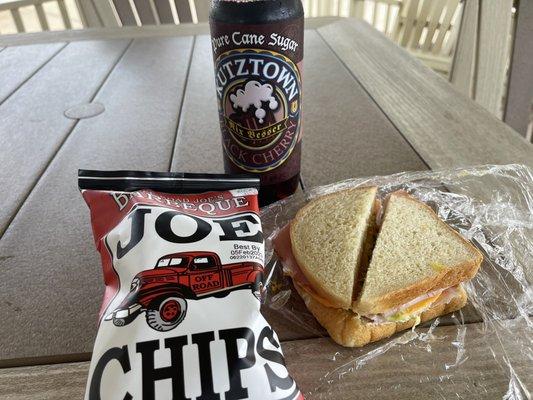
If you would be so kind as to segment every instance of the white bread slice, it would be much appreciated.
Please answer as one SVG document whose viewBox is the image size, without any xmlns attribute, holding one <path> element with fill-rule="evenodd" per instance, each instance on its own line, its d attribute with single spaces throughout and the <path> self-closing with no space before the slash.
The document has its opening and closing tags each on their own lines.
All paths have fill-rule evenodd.
<svg viewBox="0 0 533 400">
<path fill-rule="evenodd" d="M 340 308 L 349 309 L 353 303 L 354 287 L 366 249 L 365 242 L 371 231 L 375 217 L 377 187 L 372 187 L 348 189 L 317 198 L 299 210 L 291 224 L 290 233 L 292 250 L 298 265 L 316 293 L 330 304 Z"/>
<path fill-rule="evenodd" d="M 308 309 L 328 332 L 331 338 L 337 343 L 346 347 L 360 347 L 365 345 L 391 336 L 395 333 L 410 328 L 418 321 L 414 318 L 404 322 L 395 322 L 373 323 L 367 321 L 352 311 L 328 307 L 319 302 L 309 293 L 294 281 L 294 286 L 304 301 Z M 436 304 L 420 314 L 420 322 L 425 322 L 439 316 L 453 312 L 462 308 L 467 303 L 467 295 L 460 284 L 457 288 L 457 294 L 447 303 Z"/>
<path fill-rule="evenodd" d="M 391 193 L 386 205 L 381 227 L 368 269 L 360 298 L 355 303 L 354 310 L 360 314 L 377 314 L 398 306 L 420 295 L 436 289 L 454 286 L 473 277 L 476 273 L 483 259 L 482 253 L 441 220 L 430 207 L 402 191 Z"/>
</svg>

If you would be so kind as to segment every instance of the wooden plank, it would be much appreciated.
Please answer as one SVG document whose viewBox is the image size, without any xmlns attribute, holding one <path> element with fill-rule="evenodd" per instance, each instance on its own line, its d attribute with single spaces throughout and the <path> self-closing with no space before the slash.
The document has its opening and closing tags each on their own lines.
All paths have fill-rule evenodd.
<svg viewBox="0 0 533 400">
<path fill-rule="evenodd" d="M 27 44 L 48 43 L 62 41 L 101 40 L 118 39 L 124 39 L 151 37 L 187 36 L 199 34 L 209 34 L 209 27 L 208 23 L 191 24 L 182 24 L 177 26 L 172 23 L 159 26 L 144 26 L 140 27 L 136 26 L 99 28 L 91 28 L 79 30 L 57 31 L 30 33 L 19 35 L 0 35 L 0 46 L 4 45 L 10 46 Z M 331 22 L 339 18 L 317 18 L 316 21 L 306 21 L 306 25 L 313 26 L 320 26 Z"/>
<path fill-rule="evenodd" d="M 175 6 L 176 8 L 179 21 L 180 24 L 185 23 L 192 22 L 192 15 L 189 3 L 189 0 L 174 0 Z"/>
<path fill-rule="evenodd" d="M 113 0 L 114 5 L 121 22 L 123 26 L 136 26 L 137 24 L 131 5 L 129 0 Z"/>
<path fill-rule="evenodd" d="M 156 20 L 157 14 L 153 0 L 135 0 L 135 4 L 140 21 L 142 25 L 154 25 L 160 23 Z"/>
<path fill-rule="evenodd" d="M 387 5 L 386 11 L 386 15 L 384 32 L 387 36 L 389 32 L 389 29 L 391 13 L 393 6 L 389 5 Z"/>
<path fill-rule="evenodd" d="M 403 30 L 401 38 L 399 42 L 401 46 L 406 46 L 409 42 L 415 19 L 417 15 L 418 9 L 419 0 L 409 0 L 407 7 L 407 14 L 404 23 Z"/>
<path fill-rule="evenodd" d="M 198 22 L 207 22 L 208 20 L 211 1 L 209 0 L 194 0 L 195 7 L 196 11 L 197 19 Z"/>
<path fill-rule="evenodd" d="M 28 6 L 34 6 L 34 5 L 39 3 L 41 4 L 50 1 L 57 1 L 55 0 L 3 0 L 0 4 L 0 11 L 8 10 L 14 7 L 19 8 L 25 7 Z"/>
<path fill-rule="evenodd" d="M 427 23 L 428 18 L 431 7 L 435 3 L 425 0 L 423 3 L 419 14 L 416 19 L 415 23 L 415 27 L 412 41 L 409 41 L 411 47 L 418 48 L 422 32 Z"/>
<path fill-rule="evenodd" d="M 334 344 L 328 339 L 316 339 L 285 342 L 282 346 L 288 368 L 304 394 L 308 399 L 321 398 L 344 400 L 354 398 L 366 400 L 376 398 L 376 393 L 387 393 L 386 399 L 405 399 L 410 398 L 433 399 L 462 398 L 489 399 L 504 398 L 510 386 L 519 392 L 521 383 L 526 390 L 533 372 L 533 367 L 524 353 L 527 348 L 525 341 L 530 331 L 522 325 L 515 327 L 512 322 L 503 321 L 500 327 L 483 333 L 483 325 L 469 325 L 465 328 L 464 353 L 459 359 L 460 365 L 455 365 L 459 349 L 451 343 L 456 339 L 459 330 L 455 327 L 437 327 L 433 332 L 433 338 L 426 341 L 415 340 L 409 344 L 394 346 L 382 354 L 362 363 L 362 357 L 378 346 L 372 345 L 358 349 L 346 349 Z M 59 400 L 83 398 L 89 366 L 89 362 L 80 362 L 5 369 L 0 370 L 0 391 L 11 400 L 32 400 L 36 398 L 53 398 Z M 504 357 L 511 365 L 516 378 L 511 385 L 508 365 L 503 362 Z M 333 369 L 347 362 L 346 368 L 334 374 Z M 361 360 L 356 371 L 347 371 L 350 366 L 356 367 L 357 360 Z M 518 341 L 510 340 L 509 331 L 513 332 Z M 417 329 L 421 333 L 427 333 L 427 329 Z M 346 374 L 338 376 L 346 370 Z"/>
<path fill-rule="evenodd" d="M 101 278 L 100 260 L 95 249 L 89 221 L 89 212 L 77 189 L 76 176 L 77 168 L 167 170 L 176 132 L 178 113 L 192 42 L 192 37 L 178 38 L 143 39 L 135 41 L 114 69 L 94 99 L 105 106 L 105 112 L 93 118 L 80 121 L 56 155 L 0 241 L 0 268 L 2 272 L 2 298 L 10 303 L 0 310 L 0 317 L 9 319 L 9 324 L 3 327 L 0 342 L 0 360 L 47 356 L 87 353 L 91 351 L 97 326 L 96 321 L 104 287 Z M 70 56 L 69 65 L 85 66 L 103 52 L 102 48 L 81 60 Z M 46 279 L 36 279 L 42 272 L 46 270 Z M 85 100 L 79 93 L 76 102 Z M 84 74 L 77 73 L 77 81 Z M 63 86 L 73 85 L 66 81 Z M 97 67 L 92 66 L 92 75 Z"/>
<path fill-rule="evenodd" d="M 511 33 L 513 0 L 503 0 L 494 3 L 481 1 L 479 36 L 479 45 L 478 49 L 479 57 L 477 65 L 477 76 L 475 90 L 475 100 L 491 113 L 501 119 L 503 115 L 503 101 L 506 92 L 507 74 L 511 44 Z"/>
<path fill-rule="evenodd" d="M 443 20 L 439 27 L 439 31 L 436 39 L 432 49 L 432 54 L 439 54 L 441 50 L 446 34 L 450 28 L 451 22 L 454 15 L 457 9 L 459 4 L 459 0 L 447 0 L 446 6 L 445 13 Z"/>
<path fill-rule="evenodd" d="M 104 26 L 98 14 L 94 4 L 92 0 L 76 0 L 76 3 L 84 28 L 89 28 L 100 27 Z"/>
<path fill-rule="evenodd" d="M 522 1 L 519 5 L 517 18 L 517 22 L 509 81 L 505 116 L 504 121 L 525 137 L 528 125 L 533 114 L 533 48 L 532 44 L 533 32 L 533 1 Z"/>
<path fill-rule="evenodd" d="M 401 30 L 401 27 L 400 22 L 405 11 L 405 4 L 406 3 L 402 2 L 398 5 L 397 10 L 397 12 L 393 22 L 392 27 L 389 32 L 388 37 L 392 40 L 398 42 L 399 35 Z"/>
<path fill-rule="evenodd" d="M 449 56 L 453 59 L 455 53 L 455 49 L 457 44 L 457 40 L 461 24 L 461 21 L 464 9 L 464 2 L 460 2 L 457 8 L 456 17 L 452 19 L 452 23 L 449 36 L 446 38 L 441 50 L 441 55 L 445 56 Z"/>
<path fill-rule="evenodd" d="M 479 0 L 470 0 L 465 2 L 459 30 L 457 44 L 450 74 L 450 81 L 455 88 L 460 92 L 471 98 L 474 98 L 474 89 L 475 67 L 477 63 L 477 45 L 479 6 Z"/>
<path fill-rule="evenodd" d="M 305 53 L 303 99 L 303 146 L 302 173 L 307 186 L 313 186 L 351 177 L 393 173 L 404 170 L 415 170 L 426 169 L 425 165 L 364 90 L 353 78 L 315 31 L 307 31 L 305 39 Z M 316 160 L 320 160 L 321 168 L 316 168 Z M 341 41 L 346 42 L 352 41 L 352 37 Z M 358 156 L 353 157 L 355 148 Z M 337 100 L 332 101 L 332 93 Z"/>
<path fill-rule="evenodd" d="M 81 42 L 68 45 L 0 106 L 0 118 L 2 125 L 0 132 L 0 140 L 2 147 L 0 154 L 0 186 L 8 188 L 2 196 L 2 206 L 0 210 L 0 235 L 4 232 L 29 192 L 76 122 L 63 116 L 64 111 L 73 105 L 90 101 L 126 47 L 127 41 L 112 41 L 110 42 Z"/>
<path fill-rule="evenodd" d="M 222 154 L 221 136 L 218 118 L 217 101 L 215 95 L 214 75 L 210 37 L 205 34 L 196 38 L 186 90 L 172 159 L 171 170 L 176 171 L 190 171 L 194 164 L 194 171 L 203 172 L 219 173 L 224 171 Z"/>
<path fill-rule="evenodd" d="M 372 26 L 376 27 L 377 25 L 378 6 L 378 2 L 376 1 L 373 2 L 372 13 Z"/>
<path fill-rule="evenodd" d="M 192 35 L 209 34 L 209 27 L 208 23 L 186 24 L 175 26 L 172 20 L 171 25 L 166 23 L 161 26 L 93 28 L 78 30 L 57 31 L 34 33 L 11 35 L 0 35 L 0 46 L 45 43 L 64 41 L 97 40 L 104 39 L 151 37 L 178 36 L 185 36 Z M 306 19 L 305 24 L 306 28 L 313 29 L 330 24 L 339 20 L 339 17 L 323 17 L 319 18 Z"/>
<path fill-rule="evenodd" d="M 480 106 L 460 95 L 446 82 L 409 55 L 406 51 L 388 41 L 365 24 L 357 21 L 347 20 L 323 27 L 318 30 L 340 58 L 368 92 L 392 122 L 431 168 L 454 167 L 490 163 L 522 163 L 533 166 L 533 149 L 524 139 L 508 126 L 495 118 Z M 348 36 L 351 40 L 339 40 Z"/>
<path fill-rule="evenodd" d="M 119 26 L 119 24 L 116 17 L 111 4 L 108 0 L 104 1 L 100 0 L 92 0 L 97 13 L 102 23 L 102 26 L 107 27 L 114 27 Z"/>
<path fill-rule="evenodd" d="M 421 51 L 426 52 L 430 50 L 433 44 L 433 38 L 440 21 L 441 16 L 444 8 L 448 0 L 433 0 L 432 3 L 433 6 L 430 15 L 424 43 L 421 46 Z"/>
<path fill-rule="evenodd" d="M 23 22 L 18 8 L 14 8 L 10 10 L 10 11 L 16 27 L 18 32 L 20 33 L 25 32 L 25 28 Z"/>
<path fill-rule="evenodd" d="M 41 28 L 41 30 L 46 31 L 50 30 L 49 29 L 48 21 L 47 21 L 46 17 L 42 4 L 37 3 L 35 6 L 36 11 Z"/>
<path fill-rule="evenodd" d="M 58 7 L 59 7 L 62 19 L 65 29 L 72 29 L 72 25 L 70 19 L 64 0 L 57 0 Z"/>
<path fill-rule="evenodd" d="M 37 71 L 60 51 L 66 44 L 64 43 L 54 43 L 50 44 L 42 44 L 8 48 L 0 54 L 0 104 L 15 91 Z"/>
<path fill-rule="evenodd" d="M 172 10 L 169 1 L 172 1 L 170 0 L 154 0 L 154 3 L 158 13 L 159 19 L 161 24 L 174 24 L 175 22 L 172 14 Z"/>
</svg>

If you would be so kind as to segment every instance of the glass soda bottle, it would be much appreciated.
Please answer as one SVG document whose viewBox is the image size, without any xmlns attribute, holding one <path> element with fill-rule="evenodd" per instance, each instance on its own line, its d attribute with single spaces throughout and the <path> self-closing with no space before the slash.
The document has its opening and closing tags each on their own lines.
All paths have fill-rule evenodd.
<svg viewBox="0 0 533 400">
<path fill-rule="evenodd" d="M 302 131 L 301 114 L 304 15 L 301 0 L 213 0 L 210 16 L 211 40 L 214 60 L 216 92 L 224 153 L 225 170 L 229 173 L 254 173 L 260 177 L 261 187 L 259 192 L 260 204 L 264 205 L 292 194 L 298 186 L 300 169 Z"/>
</svg>

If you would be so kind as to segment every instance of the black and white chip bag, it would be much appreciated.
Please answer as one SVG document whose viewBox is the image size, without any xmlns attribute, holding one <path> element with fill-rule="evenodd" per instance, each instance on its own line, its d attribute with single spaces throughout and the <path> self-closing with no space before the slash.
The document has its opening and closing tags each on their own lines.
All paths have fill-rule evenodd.
<svg viewBox="0 0 533 400">
<path fill-rule="evenodd" d="M 270 399 L 303 399 L 302 394 L 286 369 L 278 337 L 260 313 L 260 299 L 264 277 L 264 243 L 257 198 L 258 178 L 241 176 L 120 171 L 110 172 L 79 170 L 79 187 L 90 209 L 95 244 L 101 255 L 105 285 L 105 291 L 90 368 L 85 399 L 195 399 L 199 400 Z"/>
</svg>

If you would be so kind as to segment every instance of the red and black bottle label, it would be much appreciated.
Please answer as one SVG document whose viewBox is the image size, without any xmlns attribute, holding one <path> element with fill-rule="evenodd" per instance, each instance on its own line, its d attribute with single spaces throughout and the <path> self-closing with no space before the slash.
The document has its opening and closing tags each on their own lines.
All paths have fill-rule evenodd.
<svg viewBox="0 0 533 400">
<path fill-rule="evenodd" d="M 293 20 L 275 24 L 247 25 L 237 25 L 214 22 L 211 28 L 215 67 L 215 79 L 224 149 L 227 158 L 232 164 L 245 171 L 256 173 L 263 173 L 276 170 L 272 175 L 276 181 L 282 181 L 294 175 L 294 162 L 287 161 L 296 156 L 296 161 L 299 165 L 301 130 L 301 100 L 302 82 L 301 73 L 303 53 L 303 18 Z"/>
</svg>

